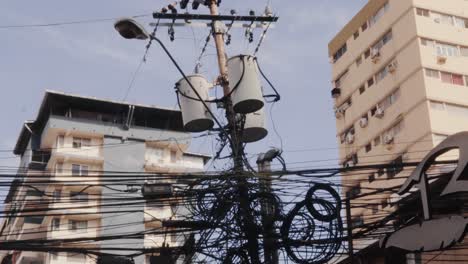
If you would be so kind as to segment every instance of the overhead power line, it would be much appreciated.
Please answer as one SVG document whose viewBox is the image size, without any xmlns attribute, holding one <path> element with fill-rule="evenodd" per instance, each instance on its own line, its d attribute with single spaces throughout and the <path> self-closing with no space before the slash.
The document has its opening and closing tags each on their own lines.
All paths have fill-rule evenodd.
<svg viewBox="0 0 468 264">
<path fill-rule="evenodd" d="M 119 18 L 118 17 L 115 17 L 111 18 L 100 18 L 88 19 L 69 21 L 52 22 L 46 23 L 25 24 L 7 25 L 0 25 L 0 29 L 11 29 L 32 28 L 49 27 L 66 26 L 71 25 L 88 24 L 93 23 L 112 22 Z M 133 18 L 149 17 L 153 15 L 151 14 L 142 14 L 138 15 L 130 16 Z"/>
</svg>

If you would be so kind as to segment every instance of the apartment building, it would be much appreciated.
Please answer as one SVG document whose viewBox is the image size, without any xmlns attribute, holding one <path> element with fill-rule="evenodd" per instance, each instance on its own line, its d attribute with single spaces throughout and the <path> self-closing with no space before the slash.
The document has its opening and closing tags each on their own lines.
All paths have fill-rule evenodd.
<svg viewBox="0 0 468 264">
<path fill-rule="evenodd" d="M 167 173 L 200 172 L 208 160 L 208 156 L 187 152 L 191 139 L 190 134 L 183 131 L 181 115 L 179 111 L 157 107 L 131 104 L 47 91 L 41 105 L 36 120 L 25 122 L 13 153 L 21 157 L 18 173 L 4 202 L 6 211 L 11 212 L 1 226 L 0 241 L 11 241 L 36 239 L 47 240 L 105 237 L 121 234 L 131 234 L 161 228 L 161 219 L 175 219 L 186 212 L 185 208 L 177 203 L 163 204 L 154 204 L 143 199 L 141 186 L 154 183 L 137 175 L 154 172 Z M 102 249 L 111 248 L 123 248 L 117 252 L 123 254 L 135 253 L 130 248 L 154 248 L 183 246 L 187 240 L 183 235 L 168 235 L 146 234 L 143 238 L 80 242 L 76 243 L 61 243 L 61 247 Z M 96 263 L 95 257 L 78 253 L 11 251 L 3 251 L 1 263 L 24 264 L 84 263 Z M 136 264 L 153 263 L 159 259 L 157 255 L 134 257 Z M 129 175 L 137 178 L 118 181 L 119 177 L 109 179 L 110 174 Z M 168 179 L 164 182 L 172 185 L 176 181 Z M 143 202 L 126 204 L 126 200 Z M 102 250 L 103 254 L 116 252 Z M 180 259 L 184 256 L 170 256 Z"/>
<path fill-rule="evenodd" d="M 468 2 L 463 0 L 442 1 L 438 0 L 370 0 L 359 12 L 329 43 L 329 53 L 332 63 L 333 88 L 331 94 L 334 99 L 334 104 L 339 152 L 341 164 L 346 167 L 359 165 L 382 164 L 395 164 L 421 160 L 427 152 L 449 135 L 468 129 L 468 12 Z M 343 194 L 352 197 L 380 188 L 401 185 L 410 172 L 397 167 L 391 169 L 371 171 L 357 175 L 353 173 L 342 174 Z M 352 223 L 354 227 L 374 221 L 393 210 L 392 205 L 400 196 L 379 194 L 366 199 L 367 206 L 352 209 Z M 457 153 L 449 153 L 445 158 L 456 158 Z M 354 203 L 364 202 L 357 199 L 353 199 Z"/>
</svg>

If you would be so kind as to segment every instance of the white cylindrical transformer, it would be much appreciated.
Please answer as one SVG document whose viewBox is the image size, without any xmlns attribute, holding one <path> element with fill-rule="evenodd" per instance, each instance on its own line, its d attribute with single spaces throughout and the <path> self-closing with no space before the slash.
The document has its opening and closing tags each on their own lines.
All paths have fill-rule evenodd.
<svg viewBox="0 0 468 264">
<path fill-rule="evenodd" d="M 265 116 L 264 109 L 260 109 L 259 111 L 245 115 L 245 119 L 244 128 L 242 136 L 242 141 L 245 143 L 249 143 L 258 141 L 266 137 L 268 133 L 268 131 L 266 128 Z"/>
<path fill-rule="evenodd" d="M 237 113 L 246 114 L 255 112 L 261 109 L 264 105 L 262 89 L 261 83 L 259 77 L 259 71 L 255 57 L 247 55 L 239 55 L 229 59 L 227 63 L 228 65 L 229 84 L 234 110 Z"/>
<path fill-rule="evenodd" d="M 199 99 L 187 81 L 183 78 L 176 83 L 176 87 L 178 91 L 179 104 L 181 108 L 184 127 L 188 132 L 202 132 L 210 129 L 215 125 L 210 114 L 203 104 Z M 209 96 L 208 92 L 211 86 L 211 84 L 201 75 L 190 75 L 192 76 L 187 76 L 187 78 L 204 101 L 208 100 Z M 209 103 L 207 103 L 208 107 Z"/>
</svg>

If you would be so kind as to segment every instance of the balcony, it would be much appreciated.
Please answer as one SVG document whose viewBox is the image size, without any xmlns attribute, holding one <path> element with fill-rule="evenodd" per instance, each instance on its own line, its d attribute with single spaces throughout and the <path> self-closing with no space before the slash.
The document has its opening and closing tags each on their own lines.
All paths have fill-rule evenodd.
<svg viewBox="0 0 468 264">
<path fill-rule="evenodd" d="M 100 203 L 94 200 L 92 201 L 73 201 L 68 198 L 62 197 L 62 199 L 58 200 L 50 205 L 49 209 L 54 209 L 50 212 L 60 212 L 60 213 L 73 215 L 73 219 L 95 219 L 100 217 Z"/>
</svg>

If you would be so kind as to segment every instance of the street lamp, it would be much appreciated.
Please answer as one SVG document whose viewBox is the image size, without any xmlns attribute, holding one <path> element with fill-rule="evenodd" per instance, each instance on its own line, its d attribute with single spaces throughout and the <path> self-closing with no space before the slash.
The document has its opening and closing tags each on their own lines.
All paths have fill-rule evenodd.
<svg viewBox="0 0 468 264">
<path fill-rule="evenodd" d="M 147 32 L 144 28 L 144 27 L 134 20 L 130 18 L 123 18 L 114 23 L 114 27 L 118 32 L 121 36 L 127 39 L 135 39 L 144 40 L 149 38 L 149 34 Z"/>
<path fill-rule="evenodd" d="M 206 103 L 203 99 L 200 94 L 195 88 L 182 69 L 178 64 L 175 59 L 171 54 L 164 44 L 153 34 L 149 35 L 145 28 L 133 19 L 129 18 L 122 18 L 115 22 L 114 25 L 115 30 L 125 39 L 135 39 L 144 40 L 149 38 L 155 41 L 159 44 L 175 66 L 184 79 L 189 85 L 192 90 L 195 94 L 197 99 L 202 103 L 204 107 L 208 112 L 219 127 L 222 128 L 222 125 Z M 223 132 L 231 143 L 232 143 L 232 140 L 224 130 Z M 149 45 L 146 47 L 149 48 Z"/>
</svg>

